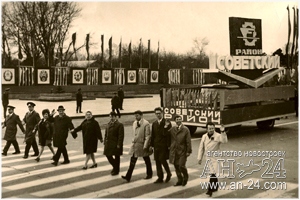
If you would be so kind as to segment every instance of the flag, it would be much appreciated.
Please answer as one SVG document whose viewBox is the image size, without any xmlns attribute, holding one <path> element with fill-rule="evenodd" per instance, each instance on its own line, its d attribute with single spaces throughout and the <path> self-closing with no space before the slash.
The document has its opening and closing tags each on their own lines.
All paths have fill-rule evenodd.
<svg viewBox="0 0 300 200">
<path fill-rule="evenodd" d="M 295 44 L 296 31 L 297 27 L 296 26 L 296 18 L 295 7 L 291 8 L 293 9 L 294 15 L 294 22 L 293 31 L 293 35 L 292 40 L 293 38 L 291 53 L 291 64 L 290 68 L 294 67 L 293 66 L 293 59 L 294 55 L 293 57 Z"/>
<path fill-rule="evenodd" d="M 119 50 L 119 59 L 120 67 L 121 69 L 122 57 L 122 38 L 120 39 Z"/>
<path fill-rule="evenodd" d="M 157 58 L 158 68 L 159 70 L 159 40 L 158 42 L 157 54 Z"/>
<path fill-rule="evenodd" d="M 131 45 L 131 40 L 128 47 L 129 59 L 129 63 L 131 69 L 131 52 L 132 54 Z"/>
<path fill-rule="evenodd" d="M 101 57 L 102 63 L 105 61 L 103 60 L 104 58 L 104 35 L 101 35 Z"/>
<path fill-rule="evenodd" d="M 109 58 L 111 66 L 112 68 L 112 36 L 109 40 Z"/>
<path fill-rule="evenodd" d="M 88 34 L 87 33 L 86 40 L 86 46 L 87 56 L 87 60 L 89 60 L 89 39 L 90 35 Z"/>
<path fill-rule="evenodd" d="M 286 48 L 287 63 L 287 68 L 289 68 L 289 45 L 290 41 L 291 29 L 290 14 L 289 6 L 287 7 L 288 13 L 288 40 Z"/>
<path fill-rule="evenodd" d="M 76 56 L 76 50 L 75 46 L 76 40 L 76 32 L 72 34 L 72 40 L 73 48 Z"/>
<path fill-rule="evenodd" d="M 295 26 L 296 34 L 295 38 L 296 36 L 296 40 L 295 44 L 296 42 L 295 53 L 295 55 L 298 50 L 298 40 L 299 32 L 298 28 L 299 26 L 298 22 L 299 18 L 297 17 L 299 17 L 298 13 L 298 9 L 297 7 L 296 16 L 296 25 Z"/>
<path fill-rule="evenodd" d="M 21 50 L 20 40 L 19 29 L 18 32 L 18 57 L 20 61 L 23 57 Z"/>
<path fill-rule="evenodd" d="M 140 68 L 142 68 L 142 54 L 143 52 L 142 47 L 143 49 L 142 44 L 142 38 L 140 38 L 139 50 L 140 62 Z"/>
<path fill-rule="evenodd" d="M 150 40 L 148 40 L 148 55 L 149 67 L 150 70 L 151 66 L 151 53 L 150 48 L 151 50 L 150 45 Z"/>
</svg>

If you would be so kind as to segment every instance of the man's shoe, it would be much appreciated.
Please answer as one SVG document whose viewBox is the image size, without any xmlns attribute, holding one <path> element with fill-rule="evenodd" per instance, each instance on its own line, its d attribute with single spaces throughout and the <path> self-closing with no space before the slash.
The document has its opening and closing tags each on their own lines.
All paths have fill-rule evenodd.
<svg viewBox="0 0 300 200">
<path fill-rule="evenodd" d="M 3 156 L 7 156 L 7 153 L 2 153 Z"/>
<path fill-rule="evenodd" d="M 130 180 L 125 176 L 120 176 L 128 182 L 130 182 Z"/>
<path fill-rule="evenodd" d="M 176 182 L 178 183 L 174 184 L 174 186 L 182 186 L 182 182 Z"/>
<path fill-rule="evenodd" d="M 23 158 L 26 159 L 28 158 L 28 155 L 24 155 Z"/>
<path fill-rule="evenodd" d="M 147 180 L 145 179 L 151 179 L 153 177 L 148 175 L 143 179 Z"/>
<path fill-rule="evenodd" d="M 114 176 L 120 174 L 117 172 L 112 172 L 111 175 Z"/>
<path fill-rule="evenodd" d="M 165 182 L 168 183 L 170 181 L 172 174 L 168 175 L 167 176 Z"/>
<path fill-rule="evenodd" d="M 113 174 L 114 173 L 114 169 L 112 169 L 110 173 Z"/>
<path fill-rule="evenodd" d="M 157 183 L 162 183 L 164 181 L 161 179 L 157 179 L 154 183 L 156 184 Z"/>
<path fill-rule="evenodd" d="M 186 185 L 188 180 L 186 179 L 184 179 L 182 183 L 182 186 L 185 186 Z"/>
<path fill-rule="evenodd" d="M 38 163 L 40 160 L 40 158 L 38 157 L 35 159 Z"/>
<path fill-rule="evenodd" d="M 212 191 L 207 191 L 207 193 L 205 193 L 211 197 L 212 195 Z"/>
<path fill-rule="evenodd" d="M 58 164 L 58 162 L 55 162 L 51 163 L 52 165 L 57 166 Z"/>
<path fill-rule="evenodd" d="M 38 154 L 35 154 L 31 155 L 31 157 L 34 157 L 40 155 Z"/>
<path fill-rule="evenodd" d="M 69 164 L 71 162 L 69 161 L 65 161 L 60 164 Z"/>
<path fill-rule="evenodd" d="M 20 154 L 22 152 L 19 151 L 17 152 L 11 153 L 14 154 Z"/>
</svg>

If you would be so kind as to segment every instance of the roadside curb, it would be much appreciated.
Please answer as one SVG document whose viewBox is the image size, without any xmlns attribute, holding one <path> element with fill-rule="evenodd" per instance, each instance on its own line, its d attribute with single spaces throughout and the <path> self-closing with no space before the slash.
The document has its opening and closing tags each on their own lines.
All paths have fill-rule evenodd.
<svg viewBox="0 0 300 200">
<path fill-rule="evenodd" d="M 94 117 L 108 117 L 109 113 L 105 114 L 96 114 L 92 116 Z M 84 114 L 82 117 L 82 115 L 80 116 L 68 116 L 72 119 L 83 119 L 85 118 Z M 132 115 L 135 113 L 133 112 L 124 112 L 126 113 L 121 113 L 121 117 L 123 115 Z M 154 113 L 154 111 L 141 111 L 145 114 Z"/>
</svg>

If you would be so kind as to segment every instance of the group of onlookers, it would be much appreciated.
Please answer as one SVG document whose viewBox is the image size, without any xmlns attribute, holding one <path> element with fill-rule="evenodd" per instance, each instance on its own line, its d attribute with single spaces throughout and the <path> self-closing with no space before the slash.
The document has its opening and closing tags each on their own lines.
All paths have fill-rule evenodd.
<svg viewBox="0 0 300 200">
<path fill-rule="evenodd" d="M 17 124 L 25 135 L 24 141 L 26 145 L 23 159 L 28 159 L 29 149 L 33 147 L 34 154 L 31 156 L 36 156 L 36 162 L 40 161 L 45 146 L 48 146 L 53 155 L 51 164 L 57 166 L 62 153 L 65 160 L 60 164 L 66 164 L 70 163 L 66 147 L 68 134 L 71 133 L 74 139 L 78 138 L 77 132 L 82 131 L 83 153 L 87 155 L 82 170 L 88 169 L 88 162 L 91 158 L 93 163 L 89 168 L 96 168 L 97 164 L 94 153 L 97 152 L 98 144 L 98 140 L 104 144 L 104 154 L 112 167 L 111 175 L 118 175 L 120 171 L 120 157 L 123 153 L 124 130 L 124 126 L 118 119 L 118 114 L 112 111 L 109 115 L 110 120 L 105 129 L 105 134 L 103 139 L 100 126 L 93 116 L 91 111 L 85 112 L 85 118 L 79 126 L 75 128 L 70 117 L 65 114 L 65 110 L 63 106 L 57 107 L 58 115 L 54 116 L 55 110 L 51 112 L 47 109 L 42 111 L 42 119 L 34 109 L 35 105 L 33 102 L 27 102 L 28 112 L 26 113 L 22 123 L 18 115 L 15 115 L 13 106 L 8 105 L 8 113 L 2 127 L 6 127 L 4 138 L 7 142 L 3 150 L 2 156 L 6 156 L 10 145 L 13 144 L 15 149 L 14 154 L 21 154 L 16 138 Z M 140 156 L 144 159 L 146 166 L 146 175 L 145 179 L 152 179 L 153 173 L 150 156 L 154 153 L 154 158 L 156 163 L 157 179 L 154 183 L 170 182 L 172 174 L 167 161 L 174 165 L 176 174 L 178 179 L 174 186 L 185 186 L 189 178 L 188 171 L 186 167 L 186 163 L 187 159 L 192 152 L 191 139 L 190 133 L 188 128 L 182 124 L 182 117 L 178 115 L 174 119 L 176 125 L 172 126 L 170 121 L 164 118 L 162 107 L 157 107 L 154 111 L 157 119 L 151 125 L 143 116 L 142 111 L 138 110 L 134 112 L 135 118 L 133 123 L 132 140 L 131 146 L 129 151 L 130 159 L 129 167 L 126 174 L 122 178 L 130 182 L 137 160 Z M 223 126 L 221 129 L 221 134 L 215 132 L 215 125 L 208 122 L 207 127 L 208 133 L 203 136 L 200 143 L 198 155 L 199 164 L 201 164 L 205 150 L 215 151 L 219 149 L 219 143 L 227 143 L 227 137 Z M 215 178 L 216 169 L 213 162 L 213 165 L 209 167 L 213 178 Z M 40 145 L 40 151 L 37 146 L 36 135 L 37 131 Z M 58 149 L 55 153 L 51 142 Z M 166 172 L 166 178 L 164 179 L 163 167 Z M 211 196 L 213 190 L 211 189 L 207 194 Z M 26 124 L 26 129 L 22 126 Z"/>
</svg>

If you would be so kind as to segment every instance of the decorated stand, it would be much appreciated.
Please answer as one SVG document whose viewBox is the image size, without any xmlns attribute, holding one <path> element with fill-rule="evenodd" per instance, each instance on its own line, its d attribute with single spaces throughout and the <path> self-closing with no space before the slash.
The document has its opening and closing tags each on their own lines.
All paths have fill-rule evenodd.
<svg viewBox="0 0 300 200">
<path fill-rule="evenodd" d="M 205 127 L 207 122 L 214 122 L 218 129 L 223 123 L 226 128 L 242 125 L 247 122 L 256 122 L 258 127 L 262 129 L 270 129 L 274 127 L 275 120 L 295 113 L 294 92 L 294 86 L 290 85 L 279 85 L 277 75 L 283 72 L 284 68 L 280 66 L 280 61 L 279 56 L 272 56 L 262 55 L 261 42 L 261 20 L 240 18 L 230 18 L 230 31 L 231 55 L 224 56 L 214 55 L 209 56 L 210 65 L 208 70 L 193 69 L 193 79 L 194 87 L 184 88 L 163 88 L 163 103 L 165 118 L 172 120 L 175 115 L 181 115 L 183 119 L 184 124 L 189 127 L 191 134 L 195 132 L 197 127 Z M 180 79 L 178 70 L 171 69 L 168 74 L 170 84 L 177 84 Z M 208 75 L 215 77 L 215 84 L 206 84 Z"/>
</svg>

